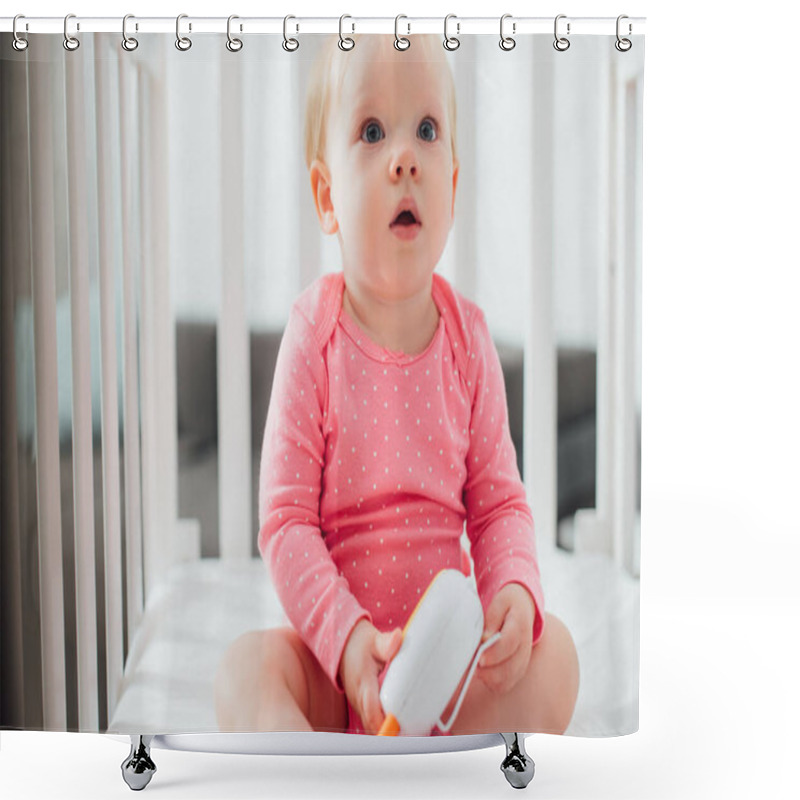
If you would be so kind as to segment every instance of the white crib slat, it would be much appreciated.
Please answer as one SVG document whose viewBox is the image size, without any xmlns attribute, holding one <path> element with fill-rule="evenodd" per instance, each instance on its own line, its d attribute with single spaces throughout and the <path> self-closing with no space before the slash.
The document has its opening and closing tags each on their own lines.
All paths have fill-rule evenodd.
<svg viewBox="0 0 800 800">
<path fill-rule="evenodd" d="M 531 227 L 533 263 L 526 273 L 527 314 L 524 351 L 524 398 L 523 451 L 525 482 L 531 502 L 537 540 L 555 545 L 557 534 L 557 372 L 553 293 L 553 165 L 551 155 L 553 148 L 554 91 L 552 73 L 534 61 L 532 71 L 532 90 L 536 112 L 533 121 L 535 140 L 533 160 L 533 223 Z"/>
<path fill-rule="evenodd" d="M 298 292 L 308 286 L 325 271 L 330 269 L 330 263 L 323 261 L 323 240 L 313 203 L 313 199 L 308 182 L 292 180 L 285 188 L 286 193 L 284 218 L 296 231 L 295 247 L 297 260 Z M 298 149 L 302 151 L 303 135 L 299 118 L 295 111 L 296 99 L 303 96 L 310 77 L 312 63 L 311 59 L 302 59 L 296 62 L 286 64 L 286 72 L 282 75 L 276 71 L 274 76 L 285 85 L 291 81 L 292 92 L 278 94 L 284 98 L 284 106 L 275 112 L 281 120 L 281 127 L 284 131 L 284 142 L 298 142 Z M 335 250 L 337 259 L 339 248 L 334 245 L 334 237 L 323 236 Z"/>
<path fill-rule="evenodd" d="M 66 688 L 59 457 L 57 349 L 56 328 L 56 286 L 54 216 L 53 112 L 55 95 L 51 65 L 47 61 L 37 62 L 29 60 L 30 165 L 31 195 L 32 288 L 34 317 L 36 403 L 36 458 L 38 497 L 39 563 L 44 729 L 49 730 L 66 730 Z"/>
<path fill-rule="evenodd" d="M 245 299 L 243 205 L 243 139 L 241 105 L 241 60 L 223 59 L 221 66 L 221 150 L 224 154 L 221 172 L 222 288 L 217 345 L 218 377 L 219 481 L 219 504 L 220 556 L 224 558 L 250 558 L 253 538 L 251 504 L 251 453 L 249 332 Z"/>
<path fill-rule="evenodd" d="M 158 437 L 157 425 L 158 407 L 156 372 L 155 291 L 155 252 L 152 214 L 150 205 L 147 201 L 151 193 L 151 170 L 148 145 L 149 134 L 153 126 L 150 117 L 144 113 L 138 119 L 139 138 L 144 144 L 140 167 L 143 186 L 140 198 L 140 211 L 142 222 L 141 325 L 141 446 L 142 462 L 146 467 L 142 473 L 143 554 L 144 604 L 161 572 L 163 550 L 158 548 L 159 535 L 158 496 L 160 473 L 163 469 L 163 462 L 157 457 Z M 147 108 L 151 102 L 149 84 L 145 82 L 140 88 L 143 108 Z"/>
<path fill-rule="evenodd" d="M 166 78 L 140 73 L 139 89 L 143 111 L 139 118 L 139 141 L 145 143 L 139 165 L 142 186 L 139 209 L 142 226 L 141 348 L 142 462 L 144 605 L 164 576 L 171 561 L 171 537 L 177 518 L 177 425 L 175 379 L 175 338 L 170 293 L 168 154 L 166 128 L 169 112 L 165 83 L 169 78 L 168 47 L 174 47 L 166 38 L 160 41 L 165 57 Z"/>
<path fill-rule="evenodd" d="M 611 516 L 613 512 L 613 346 L 614 336 L 613 287 L 616 253 L 616 232 L 614 226 L 615 211 L 613 200 L 614 164 L 616 152 L 612 145 L 614 114 L 611 108 L 606 122 L 605 139 L 609 144 L 608 151 L 609 157 L 606 169 L 601 171 L 600 179 L 605 191 L 606 225 L 601 228 L 601 241 L 606 240 L 606 253 L 598 277 L 598 327 L 596 385 L 596 409 L 597 429 L 596 462 L 596 520 L 591 539 L 588 535 L 584 537 L 592 548 L 611 554 L 613 546 L 611 539 Z M 608 91 L 610 104 L 615 101 L 612 76 L 609 70 Z"/>
<path fill-rule="evenodd" d="M 610 347 L 610 395 L 612 399 L 609 410 L 610 434 L 610 475 L 609 530 L 610 552 L 616 562 L 620 564 L 624 533 L 622 511 L 621 482 L 625 464 L 620 460 L 621 428 L 624 424 L 625 402 L 623 389 L 625 382 L 625 369 L 624 356 L 626 331 L 625 307 L 620 303 L 625 293 L 627 265 L 625 255 L 625 102 L 624 88 L 619 84 L 619 75 L 612 65 L 613 84 L 610 92 L 613 97 L 612 105 L 613 159 L 612 192 L 611 201 L 614 213 L 611 222 L 613 249 L 611 254 L 613 269 L 609 289 L 610 310 L 612 321 Z"/>
<path fill-rule="evenodd" d="M 137 270 L 138 240 L 135 235 L 139 231 L 138 216 L 135 207 L 135 188 L 139 162 L 135 136 L 136 80 L 135 66 L 122 59 L 127 53 L 120 47 L 118 54 L 120 113 L 120 148 L 122 168 L 121 181 L 122 231 L 124 392 L 123 398 L 126 517 L 126 577 L 128 641 L 130 646 L 143 612 L 141 496 L 138 345 L 137 341 L 138 301 Z"/>
<path fill-rule="evenodd" d="M 592 542 L 586 537 L 591 547 L 612 556 L 614 547 L 613 539 L 615 506 L 614 499 L 614 397 L 616 364 L 614 354 L 618 334 L 615 301 L 615 285 L 619 269 L 619 256 L 617 223 L 619 210 L 616 204 L 616 192 L 618 148 L 615 140 L 617 128 L 617 93 L 614 86 L 615 76 L 613 69 L 609 68 L 609 81 L 608 86 L 609 108 L 607 135 L 609 158 L 607 175 L 607 257 L 599 276 L 597 370 L 597 467 L 596 490 L 596 519 Z"/>
<path fill-rule="evenodd" d="M 614 363 L 613 352 L 617 334 L 613 289 L 617 267 L 614 192 L 614 174 L 616 159 L 614 112 L 615 97 L 613 72 L 609 60 L 598 64 L 606 83 L 609 113 L 601 115 L 597 137 L 605 144 L 608 158 L 601 158 L 598 167 L 598 192 L 596 199 L 600 224 L 598 230 L 598 247 L 601 257 L 597 280 L 596 417 L 596 448 L 595 509 L 582 509 L 575 515 L 575 549 L 584 552 L 598 552 L 611 556 L 613 552 L 614 476 Z"/>
<path fill-rule="evenodd" d="M 630 539 L 624 555 L 624 563 L 633 576 L 640 578 L 641 517 L 640 505 L 641 477 L 641 407 L 642 313 L 642 266 L 643 244 L 642 215 L 643 193 L 642 159 L 643 149 L 643 74 L 639 71 L 635 84 L 635 109 L 631 109 L 629 118 L 635 126 L 633 148 L 635 167 L 629 171 L 631 202 L 631 232 L 630 251 L 634 266 L 632 272 L 630 288 L 631 337 L 630 346 L 632 350 L 631 363 L 632 384 L 631 395 L 630 443 L 628 447 L 631 459 L 629 476 L 630 482 L 629 506 L 631 513 Z"/>
<path fill-rule="evenodd" d="M 638 216 L 637 212 L 640 177 L 637 167 L 639 106 L 641 85 L 635 78 L 629 80 L 622 69 L 616 85 L 617 136 L 616 180 L 617 198 L 617 270 L 614 301 L 616 318 L 618 322 L 618 335 L 615 342 L 614 439 L 615 478 L 614 483 L 614 524 L 613 539 L 615 560 L 633 575 L 638 571 L 635 559 L 636 513 L 636 378 L 637 304 Z"/>
<path fill-rule="evenodd" d="M 112 58 L 100 69 L 96 70 L 97 120 L 98 240 L 99 247 L 102 402 L 103 493 L 104 497 L 105 545 L 106 650 L 108 717 L 112 717 L 117 702 L 123 669 L 120 477 L 119 426 L 117 379 L 115 288 L 115 244 L 113 210 L 113 180 L 112 167 L 119 151 L 114 141 L 113 116 L 117 101 L 116 92 L 109 72 L 114 62 Z"/>
<path fill-rule="evenodd" d="M 455 238 L 455 278 L 459 291 L 469 298 L 475 300 L 478 292 L 478 250 L 477 233 L 479 229 L 477 217 L 477 170 L 466 168 L 460 169 L 456 191 Z M 453 60 L 454 79 L 460 107 L 476 109 L 475 95 L 478 90 L 477 59 Z M 461 164 L 472 165 L 476 164 L 476 120 L 471 120 L 457 129 L 457 156 Z"/>
<path fill-rule="evenodd" d="M 0 489 L 3 499 L 0 521 L 3 539 L 2 544 L 0 583 L 4 588 L 3 598 L 7 600 L 0 612 L 0 623 L 8 650 L 3 656 L 8 666 L 7 688 L 13 689 L 6 698 L 10 726 L 22 728 L 25 724 L 24 710 L 22 560 L 20 535 L 19 454 L 17 431 L 16 373 L 14 331 L 15 305 L 19 292 L 16 264 L 29 264 L 29 254 L 26 250 L 27 237 L 13 237 L 10 232 L 27 230 L 28 186 L 28 155 L 22 143 L 26 139 L 27 114 L 21 113 L 27 104 L 27 96 L 20 75 L 25 66 L 8 62 L 0 73 L 2 106 L 7 112 L 0 120 L 0 141 L 3 145 L 1 174 L 4 178 L 0 198 L 1 221 L 0 242 L 2 248 L 0 272 L 0 316 L 2 351 L 0 355 L 0 405 L 2 409 L 2 478 L 4 485 Z M 17 142 L 12 152 L 11 141 Z"/>
<path fill-rule="evenodd" d="M 83 62 L 75 59 L 65 59 L 67 100 L 66 106 L 70 260 L 70 283 L 72 359 L 72 399 L 76 609 L 79 721 L 79 730 L 96 731 L 99 725 L 98 690 L 94 507 L 91 387 L 91 357 L 89 295 L 89 247 L 86 215 L 87 199 L 86 174 L 87 170 Z"/>
<path fill-rule="evenodd" d="M 629 98 L 624 62 L 616 59 L 611 50 L 613 59 L 609 66 L 609 111 L 608 120 L 609 160 L 607 182 L 608 259 L 599 276 L 597 390 L 597 511 L 593 518 L 589 513 L 580 535 L 584 549 L 605 552 L 632 574 L 637 574 L 636 473 L 636 395 L 637 300 L 639 176 L 634 166 L 639 160 L 637 92 L 635 83 Z"/>
</svg>

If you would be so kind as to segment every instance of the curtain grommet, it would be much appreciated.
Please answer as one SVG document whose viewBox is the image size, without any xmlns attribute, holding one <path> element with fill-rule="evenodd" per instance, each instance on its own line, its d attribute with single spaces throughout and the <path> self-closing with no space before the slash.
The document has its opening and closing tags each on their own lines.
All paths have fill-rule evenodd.
<svg viewBox="0 0 800 800">
<path fill-rule="evenodd" d="M 353 19 L 349 14 L 343 14 L 339 20 L 339 40 L 338 45 L 341 50 L 347 52 L 353 49 L 355 45 L 355 41 L 350 37 L 344 37 L 343 32 L 343 23 L 345 19 Z M 355 24 L 353 22 L 351 34 L 355 32 Z"/>
<path fill-rule="evenodd" d="M 131 52 L 137 49 L 139 44 L 136 38 L 128 36 L 127 31 L 127 21 L 130 19 L 134 19 L 134 15 L 128 14 L 123 17 L 122 28 L 122 41 L 121 45 L 124 50 Z"/>
<path fill-rule="evenodd" d="M 445 17 L 444 24 L 444 40 L 443 44 L 444 48 L 451 52 L 456 51 L 460 46 L 460 39 L 455 36 L 452 37 L 448 35 L 448 23 L 450 19 L 457 19 L 456 14 L 449 14 Z M 460 22 L 456 21 L 456 34 L 460 34 Z"/>
<path fill-rule="evenodd" d="M 17 27 L 18 20 L 25 19 L 24 15 L 19 14 L 14 17 L 12 29 L 13 33 L 12 47 L 18 52 L 23 52 L 29 47 L 29 42 L 27 39 L 20 36 Z"/>
<path fill-rule="evenodd" d="M 628 52 L 632 47 L 632 43 L 630 39 L 621 37 L 620 32 L 620 24 L 622 19 L 629 19 L 628 15 L 621 15 L 617 18 L 616 25 L 616 37 L 615 48 L 620 52 Z M 628 35 L 631 35 L 632 31 L 632 26 L 630 22 L 628 24 Z"/>
<path fill-rule="evenodd" d="M 64 21 L 64 37 L 63 46 L 66 51 L 74 52 L 80 45 L 80 40 L 76 37 L 69 34 L 68 29 L 68 23 L 71 18 L 73 19 L 77 18 L 75 14 L 66 14 Z M 77 30 L 79 30 L 79 23 L 77 26 Z"/>
<path fill-rule="evenodd" d="M 290 52 L 294 52 L 299 48 L 300 44 L 298 39 L 288 37 L 287 32 L 287 24 L 289 20 L 297 19 L 292 15 L 288 15 L 284 18 L 283 29 L 283 39 L 282 46 L 285 51 Z M 299 32 L 299 25 L 296 25 L 296 32 Z"/>
<path fill-rule="evenodd" d="M 242 50 L 243 46 L 242 40 L 238 38 L 232 37 L 231 30 L 231 21 L 240 18 L 236 15 L 232 15 L 228 17 L 227 26 L 227 35 L 226 48 L 231 52 L 238 52 Z"/>
<path fill-rule="evenodd" d="M 176 20 L 176 40 L 175 45 L 177 49 L 183 52 L 188 51 L 192 45 L 192 41 L 189 37 L 180 35 L 180 23 L 181 19 L 189 18 L 187 14 L 179 14 Z M 191 33 L 191 22 L 189 25 L 189 30 Z"/>
<path fill-rule="evenodd" d="M 504 29 L 505 20 L 512 18 L 512 14 L 504 14 L 500 20 L 500 38 L 499 47 L 506 52 L 513 50 L 516 45 L 516 41 L 513 37 L 505 36 Z M 512 33 L 516 33 L 516 26 L 515 22 L 512 22 Z"/>
<path fill-rule="evenodd" d="M 564 36 L 559 36 L 558 25 L 560 19 L 565 19 L 568 17 L 562 13 L 556 16 L 554 23 L 554 41 L 553 46 L 557 51 L 564 52 L 569 49 L 571 43 L 569 39 Z M 567 22 L 566 31 L 567 37 L 571 31 L 571 27 L 569 22 Z"/>
<path fill-rule="evenodd" d="M 410 39 L 405 37 L 400 37 L 398 29 L 399 21 L 401 19 L 407 19 L 406 15 L 402 14 L 395 17 L 395 36 L 394 47 L 399 51 L 405 51 L 409 49 L 411 45 Z M 407 23 L 408 30 L 408 34 L 410 34 L 410 24 Z"/>
</svg>

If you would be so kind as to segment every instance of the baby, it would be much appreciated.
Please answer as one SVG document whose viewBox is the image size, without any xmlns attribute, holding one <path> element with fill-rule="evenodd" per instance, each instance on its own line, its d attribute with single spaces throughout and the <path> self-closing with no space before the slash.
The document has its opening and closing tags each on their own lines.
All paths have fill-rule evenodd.
<svg viewBox="0 0 800 800">
<path fill-rule="evenodd" d="M 306 160 L 321 230 L 338 237 L 344 269 L 316 280 L 294 303 L 281 345 L 264 436 L 261 466 L 259 545 L 292 628 L 249 632 L 235 641 L 220 664 L 214 692 L 220 730 L 377 732 L 383 720 L 378 678 L 401 644 L 402 629 L 428 585 L 442 568 L 473 569 L 485 616 L 484 641 L 499 630 L 501 638 L 484 653 L 451 732 L 455 734 L 508 731 L 564 732 L 577 696 L 578 668 L 574 645 L 565 625 L 544 610 L 532 520 L 510 438 L 502 370 L 482 312 L 434 272 L 452 226 L 458 174 L 454 83 L 438 37 L 416 36 L 408 52 L 397 52 L 391 36 L 360 36 L 353 51 L 340 53 L 335 36 L 318 61 L 309 91 L 306 118 Z M 465 522 L 471 554 L 463 552 L 460 541 Z"/>
</svg>

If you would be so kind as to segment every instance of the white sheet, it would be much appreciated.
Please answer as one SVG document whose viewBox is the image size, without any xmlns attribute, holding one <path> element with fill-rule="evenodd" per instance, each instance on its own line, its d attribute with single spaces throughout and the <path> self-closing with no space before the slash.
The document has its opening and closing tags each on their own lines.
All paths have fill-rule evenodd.
<svg viewBox="0 0 800 800">
<path fill-rule="evenodd" d="M 174 566 L 165 582 L 152 597 L 128 659 L 119 703 L 108 728 L 109 733 L 171 734 L 217 732 L 213 703 L 213 681 L 218 663 L 228 645 L 245 631 L 286 624 L 286 619 L 263 562 L 258 559 L 234 562 L 205 559 Z M 570 735 L 608 736 L 635 732 L 638 726 L 639 584 L 601 555 L 576 555 L 540 546 L 540 562 L 547 610 L 564 620 L 577 646 L 582 678 L 574 716 L 566 733 Z"/>
</svg>

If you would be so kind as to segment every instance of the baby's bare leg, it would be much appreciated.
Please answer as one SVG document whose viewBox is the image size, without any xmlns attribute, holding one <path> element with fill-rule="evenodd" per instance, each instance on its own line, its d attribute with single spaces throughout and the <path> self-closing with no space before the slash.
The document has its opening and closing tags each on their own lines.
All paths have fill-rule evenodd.
<svg viewBox="0 0 800 800">
<path fill-rule="evenodd" d="M 305 731 L 316 730 L 345 731 L 348 723 L 346 699 L 333 686 L 316 659 L 293 628 L 282 628 L 249 632 L 236 639 L 226 652 L 219 666 L 215 680 L 215 710 L 220 731 Z"/>
<path fill-rule="evenodd" d="M 570 634 L 562 622 L 551 614 L 546 614 L 544 634 L 532 651 L 526 673 L 510 691 L 504 694 L 495 693 L 474 677 L 458 716 L 451 730 L 455 734 L 499 732 L 534 732 L 563 733 L 572 717 L 578 690 L 579 674 L 576 650 Z"/>
</svg>

